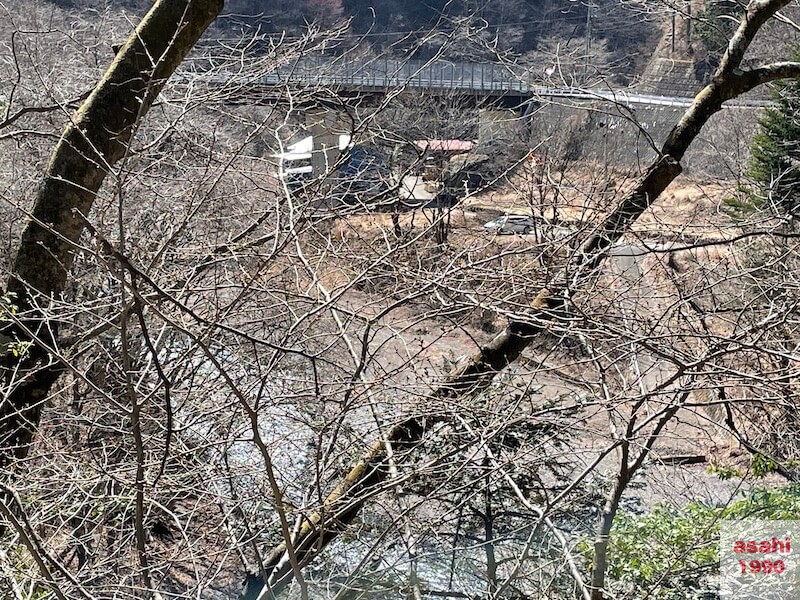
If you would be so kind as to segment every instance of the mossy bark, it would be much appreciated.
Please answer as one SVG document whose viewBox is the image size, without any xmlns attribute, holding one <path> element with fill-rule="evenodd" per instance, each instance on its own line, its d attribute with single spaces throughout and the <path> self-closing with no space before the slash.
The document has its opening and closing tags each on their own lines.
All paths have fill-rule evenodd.
<svg viewBox="0 0 800 600">
<path fill-rule="evenodd" d="M 24 458 L 38 425 L 42 406 L 60 372 L 58 361 L 53 357 L 52 350 L 57 347 L 58 323 L 48 319 L 44 307 L 63 293 L 84 225 L 97 193 L 114 164 L 124 156 L 137 126 L 171 75 L 223 7 L 223 0 L 157 0 L 118 53 L 94 91 L 73 116 L 53 152 L 45 175 L 36 196 L 30 220 L 24 230 L 6 291 L 14 293 L 20 322 L 6 325 L 4 335 L 34 343 L 22 361 L 9 355 L 2 358 L 3 375 L 8 392 L 0 406 L 0 465 L 5 466 L 14 458 Z"/>
</svg>

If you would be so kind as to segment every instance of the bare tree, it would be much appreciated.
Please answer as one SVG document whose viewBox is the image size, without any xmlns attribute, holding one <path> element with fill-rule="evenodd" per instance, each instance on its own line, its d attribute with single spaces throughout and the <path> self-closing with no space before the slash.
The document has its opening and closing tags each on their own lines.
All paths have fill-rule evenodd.
<svg viewBox="0 0 800 600">
<path fill-rule="evenodd" d="M 105 77 L 77 113 L 55 150 L 14 262 L 14 277 L 7 283 L 7 292 L 13 294 L 19 319 L 5 335 L 22 342 L 35 341 L 25 354 L 34 368 L 21 377 L 13 363 L 4 367 L 13 378 L 4 384 L 10 390 L 5 396 L 2 416 L 4 464 L 9 464 L 9 456 L 24 457 L 40 418 L 42 405 L 61 369 L 53 353 L 57 353 L 58 323 L 36 314 L 44 309 L 49 297 L 56 297 L 64 290 L 78 240 L 85 227 L 84 220 L 110 166 L 123 157 L 140 118 L 146 113 L 166 81 L 222 7 L 221 2 L 165 2 L 157 2 L 120 51 Z"/>
<path fill-rule="evenodd" d="M 751 2 L 710 84 L 699 93 L 691 106 L 670 133 L 657 159 L 616 208 L 581 245 L 580 251 L 562 275 L 552 281 L 530 301 L 531 311 L 511 321 L 505 330 L 462 365 L 431 393 L 430 398 L 438 400 L 454 398 L 466 393 L 473 394 L 486 388 L 497 374 L 518 358 L 534 337 L 550 326 L 554 315 L 562 314 L 574 284 L 591 277 L 603 263 L 612 247 L 681 172 L 680 161 L 706 121 L 721 108 L 723 103 L 770 81 L 799 75 L 800 67 L 797 63 L 783 62 L 742 70 L 741 63 L 747 49 L 762 25 L 787 4 L 788 0 Z M 339 531 L 353 519 L 365 501 L 388 475 L 386 464 L 388 446 L 412 448 L 420 442 L 428 429 L 441 420 L 424 412 L 398 422 L 377 441 L 326 499 L 322 510 L 306 518 L 295 538 L 292 553 L 302 561 L 309 559 Z M 602 559 L 610 527 L 622 491 L 640 459 L 631 467 L 625 452 L 617 486 L 608 503 L 599 530 L 596 555 Z M 288 549 L 279 545 L 273 552 L 267 563 L 270 578 L 265 586 L 281 590 L 289 573 L 284 557 Z M 597 560 L 598 567 L 592 579 L 592 598 L 603 598 L 603 560 Z"/>
</svg>

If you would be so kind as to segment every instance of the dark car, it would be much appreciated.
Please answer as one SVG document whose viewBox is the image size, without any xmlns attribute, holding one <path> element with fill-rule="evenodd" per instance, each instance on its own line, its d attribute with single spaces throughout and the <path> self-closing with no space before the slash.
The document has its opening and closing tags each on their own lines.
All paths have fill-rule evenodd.
<svg viewBox="0 0 800 600">
<path fill-rule="evenodd" d="M 387 190 L 390 184 L 390 170 L 386 161 L 381 153 L 374 149 L 363 145 L 356 145 L 347 150 L 344 158 L 345 162 L 338 170 L 336 177 L 339 187 L 345 194 L 355 194 L 366 197 L 361 200 L 367 199 L 371 196 L 375 196 Z"/>
</svg>

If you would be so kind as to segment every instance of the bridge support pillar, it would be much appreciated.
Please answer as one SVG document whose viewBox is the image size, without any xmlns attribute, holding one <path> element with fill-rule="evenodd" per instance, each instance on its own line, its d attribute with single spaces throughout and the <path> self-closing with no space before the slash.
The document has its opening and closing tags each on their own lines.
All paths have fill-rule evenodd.
<svg viewBox="0 0 800 600">
<path fill-rule="evenodd" d="M 306 118 L 306 126 L 313 139 L 312 160 L 312 173 L 313 177 L 324 176 L 335 165 L 340 154 L 340 136 L 352 134 L 351 125 L 345 114 L 335 109 L 323 109 L 308 111 Z"/>
<path fill-rule="evenodd" d="M 515 110 L 493 109 L 479 109 L 478 142 L 481 147 L 489 144 L 500 144 L 506 146 L 524 141 L 524 121 Z"/>
</svg>

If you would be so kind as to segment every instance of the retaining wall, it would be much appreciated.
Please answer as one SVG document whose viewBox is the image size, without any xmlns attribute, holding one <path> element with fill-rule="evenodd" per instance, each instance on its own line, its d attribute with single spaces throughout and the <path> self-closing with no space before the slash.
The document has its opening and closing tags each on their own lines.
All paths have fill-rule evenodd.
<svg viewBox="0 0 800 600">
<path fill-rule="evenodd" d="M 684 107 L 657 106 L 640 104 L 629 107 L 616 106 L 608 102 L 572 101 L 542 104 L 534 113 L 530 122 L 531 146 L 555 159 L 590 161 L 622 167 L 645 167 L 652 161 L 668 133 L 685 111 Z M 750 141 L 757 127 L 757 121 L 761 108 L 725 108 L 710 120 L 692 145 L 683 162 L 685 173 L 715 177 L 736 178 L 746 166 Z"/>
</svg>

